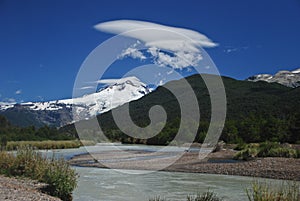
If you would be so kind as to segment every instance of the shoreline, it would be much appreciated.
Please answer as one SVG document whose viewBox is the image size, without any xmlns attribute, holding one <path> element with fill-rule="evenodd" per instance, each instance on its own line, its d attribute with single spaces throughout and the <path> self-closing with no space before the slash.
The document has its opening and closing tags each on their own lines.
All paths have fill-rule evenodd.
<svg viewBox="0 0 300 201">
<path fill-rule="evenodd" d="M 214 153 L 210 153 L 207 158 L 200 160 L 198 157 L 199 152 L 186 152 L 173 164 L 165 168 L 159 168 L 169 163 L 172 157 L 161 157 L 160 155 L 138 151 L 131 151 L 126 155 L 118 156 L 118 152 L 110 153 L 93 154 L 93 156 L 86 154 L 77 155 L 70 159 L 69 162 L 71 166 L 101 168 L 141 170 L 155 170 L 173 172 L 198 173 L 209 174 L 216 174 L 227 175 L 242 176 L 266 178 L 275 179 L 300 181 L 300 171 L 297 170 L 300 166 L 300 159 L 290 158 L 269 157 L 263 158 L 258 158 L 248 161 L 240 161 L 232 160 L 235 151 L 231 150 L 224 150 Z M 136 156 L 147 159 L 136 160 Z M 102 164 L 101 161 L 105 161 Z"/>
<path fill-rule="evenodd" d="M 26 201 L 30 200 L 43 201 L 61 201 L 61 199 L 51 196 L 45 193 L 43 193 L 41 189 L 47 185 L 30 179 L 14 177 L 9 177 L 2 175 L 0 175 L 0 197 L 5 200 L 8 201 Z"/>
</svg>

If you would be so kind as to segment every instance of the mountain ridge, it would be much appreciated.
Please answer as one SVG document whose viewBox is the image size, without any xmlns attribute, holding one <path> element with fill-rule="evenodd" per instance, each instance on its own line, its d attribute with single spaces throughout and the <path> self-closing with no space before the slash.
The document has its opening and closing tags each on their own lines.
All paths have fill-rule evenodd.
<svg viewBox="0 0 300 201">
<path fill-rule="evenodd" d="M 58 127 L 77 121 L 90 118 L 130 101 L 138 99 L 150 92 L 145 83 L 141 82 L 138 78 L 132 76 L 119 79 L 110 79 L 102 80 L 101 83 L 107 83 L 107 85 L 94 93 L 84 95 L 80 97 L 42 102 L 29 102 L 16 104 L 2 103 L 0 105 L 0 114 L 5 116 L 14 124 L 20 126 L 34 125 L 38 127 L 45 125 L 55 126 Z M 16 116 L 21 116 L 23 120 L 21 120 Z"/>
<path fill-rule="evenodd" d="M 273 83 L 275 82 L 286 86 L 289 87 L 295 88 L 300 86 L 300 68 L 290 71 L 286 70 L 281 70 L 274 74 L 275 75 L 267 74 L 259 74 L 251 76 L 246 79 L 247 81 L 251 81 L 255 82 L 259 81 L 263 81 L 271 83 Z"/>
<path fill-rule="evenodd" d="M 300 140 L 300 88 L 291 88 L 277 83 L 257 82 L 251 82 L 243 80 L 237 80 L 227 77 L 222 77 L 225 88 L 227 100 L 227 112 L 225 126 L 222 133 L 221 139 L 226 142 L 237 143 L 242 141 L 249 142 L 256 142 L 269 140 L 283 142 L 296 142 Z M 165 126 L 159 134 L 146 140 L 131 137 L 127 135 L 120 130 L 114 121 L 112 114 L 114 109 L 97 116 L 97 119 L 105 136 L 113 141 L 120 141 L 124 143 L 139 143 L 148 144 L 165 145 L 172 141 L 177 132 L 182 121 L 180 106 L 176 98 L 171 92 L 166 89 L 170 87 L 161 86 L 151 93 L 139 99 L 119 107 L 129 107 L 131 119 L 138 127 L 147 127 L 151 122 L 148 115 L 150 108 L 156 105 L 162 106 L 166 112 L 167 116 L 167 121 Z M 200 110 L 200 122 L 198 131 L 195 140 L 197 142 L 203 142 L 211 117 L 211 110 L 210 97 L 205 83 L 201 76 L 217 76 L 215 75 L 194 75 L 186 78 L 190 85 L 193 89 L 197 98 Z M 79 121 L 77 126 L 85 130 L 86 137 L 90 137 L 101 141 L 101 138 L 97 139 L 97 130 L 94 130 L 89 121 Z M 192 136 L 196 133 L 191 132 L 189 128 L 199 123 L 188 116 L 183 127 L 188 138 Z M 184 95 L 186 90 L 181 83 L 185 80 L 175 80 L 165 84 L 176 86 L 177 93 Z M 74 136 L 78 136 L 74 123 L 61 128 L 60 132 Z M 126 129 L 132 132 L 136 132 L 130 127 Z"/>
</svg>

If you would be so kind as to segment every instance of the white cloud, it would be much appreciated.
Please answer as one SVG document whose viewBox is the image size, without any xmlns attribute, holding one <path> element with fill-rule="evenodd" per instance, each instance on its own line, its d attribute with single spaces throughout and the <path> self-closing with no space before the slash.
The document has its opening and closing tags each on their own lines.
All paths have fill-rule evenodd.
<svg viewBox="0 0 300 201">
<path fill-rule="evenodd" d="M 238 48 L 228 48 L 224 50 L 225 53 L 229 53 L 238 51 Z"/>
<path fill-rule="evenodd" d="M 248 46 L 244 46 L 242 47 L 225 47 L 225 49 L 223 50 L 225 53 L 229 53 L 238 52 L 243 50 L 247 50 L 250 48 Z"/>
<path fill-rule="evenodd" d="M 20 95 L 22 92 L 22 90 L 20 89 L 15 92 L 16 95 Z"/>
<path fill-rule="evenodd" d="M 144 54 L 136 48 L 132 47 L 130 47 L 128 48 L 122 52 L 120 56 L 119 55 L 119 59 L 121 59 L 125 57 L 131 57 L 135 59 L 139 58 L 139 59 L 143 60 L 146 59 L 146 55 L 145 57 Z"/>
<path fill-rule="evenodd" d="M 86 87 L 81 87 L 80 90 L 92 89 L 96 87 L 93 86 L 84 86 Z"/>
<path fill-rule="evenodd" d="M 126 77 L 119 79 L 104 79 L 98 80 L 94 83 L 101 84 L 107 84 L 109 85 L 114 84 L 118 84 L 123 83 L 127 81 L 131 81 L 134 84 L 140 84 L 141 82 L 137 77 L 133 76 L 128 76 L 130 77 Z"/>
<path fill-rule="evenodd" d="M 143 60 L 147 57 L 138 49 L 138 45 L 142 43 L 153 60 L 155 64 L 162 66 L 166 66 L 178 69 L 185 68 L 189 66 L 196 66 L 199 61 L 202 60 L 201 51 L 200 52 L 201 47 L 214 47 L 218 45 L 213 42 L 206 36 L 198 32 L 189 29 L 167 26 L 143 21 L 129 20 L 118 20 L 101 23 L 94 26 L 99 31 L 116 34 L 120 34 L 127 37 L 137 39 L 137 43 L 123 51 L 119 58 L 121 59 L 127 56 Z"/>
</svg>

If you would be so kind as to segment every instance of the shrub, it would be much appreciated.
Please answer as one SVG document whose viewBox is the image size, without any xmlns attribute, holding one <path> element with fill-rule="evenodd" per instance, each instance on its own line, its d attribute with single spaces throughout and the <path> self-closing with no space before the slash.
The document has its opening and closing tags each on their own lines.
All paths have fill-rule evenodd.
<svg viewBox="0 0 300 201">
<path fill-rule="evenodd" d="M 300 158 L 300 149 L 296 149 L 297 158 Z"/>
<path fill-rule="evenodd" d="M 235 159 L 242 160 L 248 160 L 255 157 L 278 157 L 295 158 L 300 157 L 299 152 L 299 150 L 289 147 L 283 146 L 276 142 L 263 142 L 265 143 L 257 144 L 250 144 L 240 151 L 234 156 Z"/>
<path fill-rule="evenodd" d="M 273 186 L 269 183 L 263 182 L 254 181 L 252 184 L 252 188 L 250 189 L 246 189 L 246 191 L 249 201 L 298 201 L 300 200 L 299 189 L 299 184 L 296 183 L 291 181 L 283 182 L 278 186 Z"/>
<path fill-rule="evenodd" d="M 15 158 L 12 154 L 8 154 L 7 152 L 1 151 L 0 152 L 0 174 L 9 175 L 10 173 L 10 167 L 13 165 Z"/>
<path fill-rule="evenodd" d="M 160 198 L 159 196 L 151 199 L 148 200 L 151 201 L 168 201 L 164 198 Z"/>
<path fill-rule="evenodd" d="M 197 196 L 193 197 L 195 196 L 189 196 L 187 197 L 187 201 L 221 201 L 222 199 L 217 197 L 215 193 L 210 191 L 206 191 L 208 192 L 205 192 L 201 194 L 198 193 Z"/>
<path fill-rule="evenodd" d="M 61 198 L 65 200 L 71 200 L 70 193 L 75 189 L 76 185 L 77 177 L 75 171 L 72 169 L 70 167 L 63 159 L 58 159 L 60 160 L 53 160 L 45 170 L 42 180 L 44 182 L 48 184 L 47 190 L 51 193 L 50 194 Z"/>
<path fill-rule="evenodd" d="M 60 198 L 65 201 L 71 200 L 71 193 L 75 188 L 77 184 L 77 176 L 75 172 L 64 159 L 47 159 L 43 157 L 39 153 L 35 151 L 30 147 L 26 146 L 18 149 L 15 155 L 11 153 L 4 152 L 0 152 L 0 173 L 4 174 L 8 176 L 21 176 L 30 178 L 47 184 L 47 186 L 44 190 L 51 195 L 56 196 Z"/>
<path fill-rule="evenodd" d="M 241 142 L 237 144 L 234 148 L 234 150 L 235 150 L 239 151 L 245 149 L 247 146 L 247 144 L 243 142 Z"/>
<path fill-rule="evenodd" d="M 249 160 L 257 156 L 258 152 L 258 149 L 254 147 L 250 148 L 252 147 L 247 147 L 249 148 L 246 148 L 242 150 L 235 154 L 234 159 L 239 160 Z"/>
<path fill-rule="evenodd" d="M 201 194 L 199 193 L 195 196 L 188 195 L 186 201 L 221 201 L 222 199 L 217 197 L 215 193 L 208 190 L 208 191 Z M 149 201 L 168 201 L 164 198 L 156 197 L 157 198 L 149 199 Z"/>
<path fill-rule="evenodd" d="M 260 143 L 258 148 L 259 150 L 258 156 L 261 157 L 266 157 L 270 156 L 270 152 L 271 150 L 280 148 L 280 147 L 279 143 L 275 142 L 267 142 L 269 141 L 261 143 Z"/>
</svg>

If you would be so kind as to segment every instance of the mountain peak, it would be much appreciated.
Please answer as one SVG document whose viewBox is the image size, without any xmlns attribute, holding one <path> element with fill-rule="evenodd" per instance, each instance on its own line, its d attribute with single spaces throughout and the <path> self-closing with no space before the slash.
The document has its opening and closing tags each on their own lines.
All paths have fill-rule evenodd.
<svg viewBox="0 0 300 201">
<path fill-rule="evenodd" d="M 300 85 L 300 68 L 299 68 L 292 71 L 284 70 L 279 71 L 273 75 L 269 74 L 260 74 L 252 76 L 246 79 L 247 81 L 251 81 L 255 82 L 258 81 L 265 81 L 271 83 L 275 82 L 286 86 L 289 87 L 299 87 Z"/>
<path fill-rule="evenodd" d="M 61 126 L 72 122 L 90 118 L 102 113 L 106 112 L 114 108 L 134 100 L 136 100 L 151 92 L 149 90 L 145 83 L 141 82 L 138 78 L 132 76 L 119 79 L 107 79 L 98 81 L 99 84 L 103 84 L 107 85 L 94 93 L 82 95 L 84 96 L 68 99 L 57 100 L 42 102 L 29 102 L 18 104 L 9 104 L 0 102 L 0 110 L 3 111 L 9 110 L 10 112 L 15 111 L 19 112 L 21 111 L 33 113 L 33 116 L 40 118 L 40 122 L 51 125 Z M 57 122 L 62 122 L 58 125 L 54 124 Z M 74 116 L 71 114 L 77 114 Z"/>
</svg>

